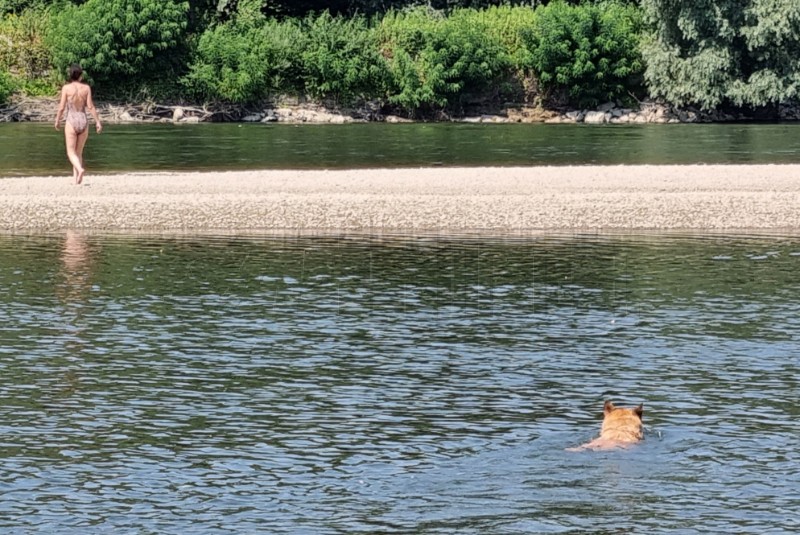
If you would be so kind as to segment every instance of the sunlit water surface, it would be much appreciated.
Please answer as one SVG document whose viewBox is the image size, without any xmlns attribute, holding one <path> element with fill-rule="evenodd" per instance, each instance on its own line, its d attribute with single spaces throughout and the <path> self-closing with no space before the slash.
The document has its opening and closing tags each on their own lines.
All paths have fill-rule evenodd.
<svg viewBox="0 0 800 535">
<path fill-rule="evenodd" d="M 798 358 L 800 239 L 775 237 L 583 236 L 492 239 L 401 237 L 143 237 L 69 234 L 48 236 L 0 235 L 0 532 L 13 533 L 797 533 L 800 529 L 800 398 Z M 630 450 L 573 453 L 564 450 L 597 436 L 603 400 L 645 405 L 646 440 Z"/>
<path fill-rule="evenodd" d="M 447 123 L 320 125 L 207 124 L 191 125 L 150 124 L 108 125 L 100 136 L 91 133 L 85 154 L 88 173 L 144 171 L 219 171 L 239 169 L 307 169 L 444 166 L 616 165 L 629 164 L 800 164 L 800 122 L 772 124 L 587 125 L 581 124 L 457 124 Z M 0 177 L 62 174 L 72 172 L 64 152 L 63 134 L 42 123 L 0 124 Z"/>
</svg>

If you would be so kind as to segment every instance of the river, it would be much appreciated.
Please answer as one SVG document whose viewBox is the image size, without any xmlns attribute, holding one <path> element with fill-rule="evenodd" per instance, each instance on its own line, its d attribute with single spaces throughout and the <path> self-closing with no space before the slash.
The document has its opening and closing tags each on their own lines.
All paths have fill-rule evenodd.
<svg viewBox="0 0 800 535">
<path fill-rule="evenodd" d="M 472 124 L 396 124 L 310 125 L 228 124 L 173 125 L 169 124 L 108 125 L 100 137 L 92 133 L 85 155 L 89 173 L 140 171 L 204 171 L 246 169 L 299 169 L 442 166 L 585 165 L 655 164 L 800 163 L 800 123 L 773 124 L 573 125 L 521 124 L 476 125 Z M 35 123 L 0 124 L 0 176 L 69 174 L 70 168 L 64 155 L 63 136 L 47 124 Z"/>
<path fill-rule="evenodd" d="M 797 533 L 800 529 L 800 365 L 798 361 L 800 238 L 773 236 L 678 235 L 562 236 L 475 239 L 452 236 L 157 236 L 68 233 L 61 235 L 0 235 L 0 490 L 0 529 L 5 533 L 366 533 Z M 597 436 L 605 398 L 622 405 L 644 403 L 645 441 L 629 450 L 572 453 L 564 450 Z"/>
</svg>

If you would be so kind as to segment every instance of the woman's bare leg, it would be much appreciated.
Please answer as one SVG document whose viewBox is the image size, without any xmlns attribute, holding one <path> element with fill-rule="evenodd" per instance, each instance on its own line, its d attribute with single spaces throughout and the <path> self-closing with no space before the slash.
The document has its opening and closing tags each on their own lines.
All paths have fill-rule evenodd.
<svg viewBox="0 0 800 535">
<path fill-rule="evenodd" d="M 82 171 L 78 173 L 76 181 L 77 185 L 82 183 L 83 177 L 85 171 L 83 155 L 83 150 L 89 135 L 88 126 L 82 133 L 78 135 L 77 142 L 76 151 L 80 164 L 80 168 Z"/>
<path fill-rule="evenodd" d="M 65 139 L 67 155 L 69 160 L 73 167 L 73 177 L 76 184 L 80 184 L 82 180 L 85 171 L 82 165 L 81 157 L 78 151 L 79 144 L 82 151 L 82 144 L 80 143 L 80 139 L 83 135 L 83 143 L 85 143 L 85 138 L 88 133 L 86 130 L 81 135 L 77 134 L 68 122 L 65 126 Z"/>
</svg>

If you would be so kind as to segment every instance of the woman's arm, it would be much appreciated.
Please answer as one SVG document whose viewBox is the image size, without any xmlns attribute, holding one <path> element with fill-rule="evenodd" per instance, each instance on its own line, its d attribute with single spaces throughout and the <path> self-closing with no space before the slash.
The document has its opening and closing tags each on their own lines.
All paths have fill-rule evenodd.
<svg viewBox="0 0 800 535">
<path fill-rule="evenodd" d="M 62 87 L 61 92 L 60 102 L 58 107 L 57 114 L 55 120 L 55 129 L 58 131 L 62 117 L 66 104 L 67 96 L 65 87 Z"/>
<path fill-rule="evenodd" d="M 89 88 L 87 98 L 87 108 L 95 119 L 96 132 L 99 133 L 101 132 L 103 127 L 99 118 L 99 115 L 96 109 L 93 101 L 91 88 Z"/>
</svg>

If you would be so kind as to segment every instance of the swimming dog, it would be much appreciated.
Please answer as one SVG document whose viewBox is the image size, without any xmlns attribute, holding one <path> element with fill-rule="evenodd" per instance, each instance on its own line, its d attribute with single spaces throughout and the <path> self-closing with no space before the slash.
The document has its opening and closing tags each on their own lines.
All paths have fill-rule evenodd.
<svg viewBox="0 0 800 535">
<path fill-rule="evenodd" d="M 575 448 L 569 448 L 569 451 L 579 451 L 587 449 L 597 450 L 602 449 L 626 448 L 641 441 L 644 437 L 642 420 L 643 412 L 643 405 L 632 408 L 615 407 L 611 401 L 605 401 L 604 406 L 604 416 L 600 436 L 588 443 Z"/>
</svg>

